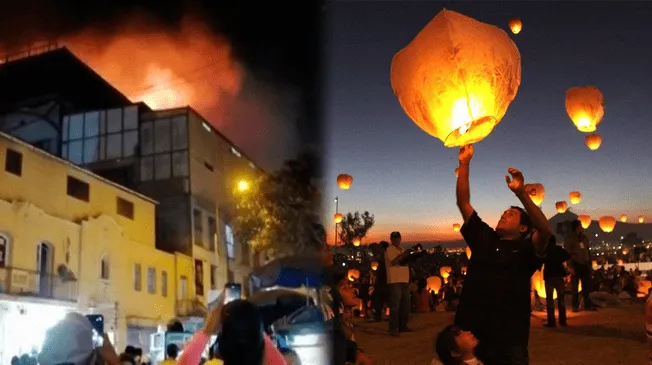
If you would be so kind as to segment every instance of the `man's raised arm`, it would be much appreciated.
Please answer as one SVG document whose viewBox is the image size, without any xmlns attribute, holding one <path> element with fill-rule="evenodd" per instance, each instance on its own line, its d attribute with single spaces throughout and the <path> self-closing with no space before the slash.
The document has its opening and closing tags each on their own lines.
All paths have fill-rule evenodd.
<svg viewBox="0 0 652 365">
<path fill-rule="evenodd" d="M 469 165 L 474 153 L 473 146 L 471 145 L 461 146 L 459 154 L 458 156 L 459 166 L 457 175 L 456 193 L 457 205 L 463 218 L 465 223 L 466 223 L 473 214 L 474 210 L 470 203 L 470 194 L 469 171 Z"/>
</svg>

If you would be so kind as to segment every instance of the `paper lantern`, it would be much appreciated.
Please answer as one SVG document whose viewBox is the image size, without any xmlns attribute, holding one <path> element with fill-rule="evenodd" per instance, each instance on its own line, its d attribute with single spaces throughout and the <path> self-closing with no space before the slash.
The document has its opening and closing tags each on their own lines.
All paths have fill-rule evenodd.
<svg viewBox="0 0 652 365">
<path fill-rule="evenodd" d="M 604 216 L 599 219 L 599 225 L 603 232 L 609 233 L 613 231 L 616 225 L 616 220 L 614 217 L 610 216 Z"/>
<path fill-rule="evenodd" d="M 598 134 L 590 134 L 585 137 L 585 142 L 587 146 L 590 150 L 597 150 L 601 145 L 602 141 L 602 137 Z"/>
<path fill-rule="evenodd" d="M 529 195 L 531 199 L 537 206 L 541 204 L 543 201 L 545 197 L 545 189 L 543 185 L 539 183 L 533 183 L 531 184 L 527 184 L 524 186 L 525 190 Z"/>
<path fill-rule="evenodd" d="M 568 204 L 564 201 L 560 201 L 555 203 L 556 211 L 557 209 L 558 213 L 564 213 L 566 212 L 568 208 Z"/>
<path fill-rule="evenodd" d="M 617 262 L 617 266 L 624 266 L 624 261 L 621 259 L 620 258 Z"/>
<path fill-rule="evenodd" d="M 469 246 L 466 246 L 465 250 L 466 254 L 466 255 L 469 261 L 471 258 L 471 256 L 472 252 Z"/>
<path fill-rule="evenodd" d="M 377 262 L 372 262 L 370 267 L 371 267 L 372 270 L 375 271 L 378 269 L 379 265 L 379 263 Z"/>
<path fill-rule="evenodd" d="M 461 228 L 460 224 L 456 223 L 454 224 L 453 225 L 453 229 L 455 232 L 459 232 Z"/>
<path fill-rule="evenodd" d="M 573 191 L 569 193 L 569 200 L 570 200 L 572 204 L 579 204 L 581 200 L 582 196 L 580 192 L 578 191 Z"/>
<path fill-rule="evenodd" d="M 348 190 L 352 184 L 353 180 L 353 176 L 346 174 L 339 174 L 337 178 L 337 183 L 339 187 L 343 190 Z"/>
<path fill-rule="evenodd" d="M 604 101 L 603 96 L 599 89 L 593 86 L 583 86 L 579 87 L 574 87 L 567 90 L 565 104 L 567 113 L 577 128 L 581 132 L 590 133 L 594 132 L 604 116 Z"/>
<path fill-rule="evenodd" d="M 436 295 L 437 294 L 441 288 L 441 278 L 437 276 L 432 276 L 427 278 L 427 289 L 429 292 L 434 291 Z"/>
<path fill-rule="evenodd" d="M 642 298 L 644 298 L 652 287 L 652 281 L 648 280 L 640 280 L 638 287 L 638 292 L 637 297 Z"/>
<path fill-rule="evenodd" d="M 537 270 L 532 276 L 532 287 L 536 292 L 540 298 L 546 298 L 545 286 L 545 282 L 544 282 L 542 270 Z M 553 293 L 553 299 L 557 299 L 557 296 L 556 289 Z"/>
<path fill-rule="evenodd" d="M 360 238 L 356 238 L 358 237 L 354 238 L 352 242 L 353 246 L 357 247 L 360 246 L 361 242 Z"/>
<path fill-rule="evenodd" d="M 627 216 L 624 214 L 623 213 L 620 217 L 620 221 L 624 223 L 627 222 Z"/>
<path fill-rule="evenodd" d="M 595 260 L 593 260 L 592 263 L 592 267 L 595 268 L 598 266 L 598 262 Z"/>
<path fill-rule="evenodd" d="M 338 224 L 342 222 L 344 217 L 342 213 L 336 213 L 334 216 L 334 221 L 337 225 Z"/>
<path fill-rule="evenodd" d="M 623 248 L 622 250 L 622 254 L 625 255 L 627 255 L 629 252 L 628 248 Z"/>
<path fill-rule="evenodd" d="M 440 269 L 440 274 L 443 279 L 444 279 L 444 283 L 446 283 L 449 276 L 452 271 L 452 268 L 449 266 L 442 266 Z"/>
<path fill-rule="evenodd" d="M 520 19 L 516 18 L 509 21 L 509 26 L 513 34 L 515 34 L 515 35 L 520 33 L 522 29 L 522 23 Z"/>
<path fill-rule="evenodd" d="M 354 281 L 360 278 L 360 274 L 359 270 L 355 269 L 349 269 L 347 275 L 349 281 Z"/>
<path fill-rule="evenodd" d="M 591 222 L 591 217 L 587 215 L 579 215 L 577 218 L 580 222 L 583 228 L 586 229 L 590 226 Z"/>
<path fill-rule="evenodd" d="M 639 216 L 638 219 L 638 223 L 644 223 L 644 218 L 643 216 Z"/>
<path fill-rule="evenodd" d="M 390 74 L 392 88 L 406 114 L 425 132 L 439 139 L 448 147 L 457 147 L 477 142 L 487 137 L 504 116 L 510 104 L 516 96 L 521 79 L 521 58 L 517 47 L 504 31 L 492 25 L 486 24 L 453 11 L 441 10 L 408 45 L 393 57 Z"/>
<path fill-rule="evenodd" d="M 462 266 L 461 269 L 461 271 L 462 275 L 466 275 L 467 271 L 467 267 L 466 266 Z"/>
</svg>

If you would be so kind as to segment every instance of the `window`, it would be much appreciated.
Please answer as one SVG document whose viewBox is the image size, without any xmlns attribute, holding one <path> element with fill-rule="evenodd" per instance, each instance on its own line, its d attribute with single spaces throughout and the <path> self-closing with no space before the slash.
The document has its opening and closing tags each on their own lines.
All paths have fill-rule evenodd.
<svg viewBox="0 0 652 365">
<path fill-rule="evenodd" d="M 217 246 L 217 223 L 215 217 L 208 216 L 208 232 L 210 245 L 209 249 L 212 251 L 215 251 Z"/>
<path fill-rule="evenodd" d="M 187 131 L 187 125 L 185 116 L 173 117 L 171 122 L 172 132 L 172 146 L 173 150 L 179 150 L 188 148 Z"/>
<path fill-rule="evenodd" d="M 110 268 L 109 261 L 107 257 L 103 255 L 100 260 L 100 278 L 103 280 L 109 280 L 110 278 Z"/>
<path fill-rule="evenodd" d="M 67 195 L 83 201 L 87 202 L 89 201 L 90 189 L 89 184 L 73 177 L 68 176 L 67 181 Z"/>
<path fill-rule="evenodd" d="M 171 161 L 170 154 L 161 154 L 155 156 L 154 168 L 155 170 L 155 179 L 160 180 L 169 178 L 171 175 L 171 165 L 170 167 Z"/>
<path fill-rule="evenodd" d="M 213 265 L 211 265 L 211 275 L 210 279 L 211 289 L 213 290 L 217 289 L 216 277 L 217 273 L 217 266 Z"/>
<path fill-rule="evenodd" d="M 22 175 L 22 154 L 19 152 L 12 149 L 6 148 L 5 168 L 5 172 L 6 171 L 15 175 L 20 176 Z"/>
<path fill-rule="evenodd" d="M 147 289 L 149 294 L 155 294 L 156 292 L 156 269 L 153 267 L 149 267 L 147 273 Z"/>
<path fill-rule="evenodd" d="M 188 151 L 173 152 L 173 176 L 178 177 L 183 177 L 188 176 Z"/>
<path fill-rule="evenodd" d="M 188 287 L 188 280 L 186 276 L 182 276 L 180 277 L 179 294 L 179 299 L 184 301 L 187 297 Z"/>
<path fill-rule="evenodd" d="M 188 141 L 187 126 L 187 118 L 184 114 L 176 117 L 159 119 L 158 120 L 143 122 L 141 125 L 140 139 L 141 167 L 141 181 L 159 180 L 163 180 L 175 177 L 187 177 L 189 173 Z M 124 145 L 125 151 L 131 147 Z M 125 135 L 125 144 L 127 143 Z"/>
<path fill-rule="evenodd" d="M 131 202 L 126 200 L 119 197 L 117 199 L 117 213 L 122 216 L 133 220 L 134 218 L 134 204 Z"/>
<path fill-rule="evenodd" d="M 154 147 L 154 152 L 158 153 L 163 152 L 167 152 L 171 150 L 170 142 L 171 136 L 170 119 L 162 119 L 156 121 L 154 125 L 154 134 L 155 138 Z"/>
<path fill-rule="evenodd" d="M 195 244 L 199 246 L 203 246 L 203 219 L 201 210 L 197 209 L 193 209 L 193 218 L 194 236 L 194 240 Z"/>
<path fill-rule="evenodd" d="M 9 254 L 9 239 L 4 235 L 0 234 L 0 268 L 2 268 L 8 266 L 9 262 L 8 258 Z"/>
<path fill-rule="evenodd" d="M 142 289 L 141 264 L 135 264 L 134 267 L 134 290 L 137 291 L 141 291 Z"/>
<path fill-rule="evenodd" d="M 166 271 L 162 271 L 161 274 L 161 293 L 163 297 L 167 297 L 167 289 L 168 275 Z"/>
<path fill-rule="evenodd" d="M 149 157 L 142 157 L 141 160 L 140 169 L 141 181 L 149 181 L 153 179 L 154 167 L 153 157 L 151 156 L 147 156 Z"/>
<path fill-rule="evenodd" d="M 153 153 L 153 122 L 149 121 L 150 122 L 143 122 L 141 128 L 141 154 L 145 155 L 149 155 Z"/>
<path fill-rule="evenodd" d="M 235 259 L 235 242 L 233 233 L 232 229 L 229 225 L 225 225 L 225 237 L 227 253 L 227 257 L 230 259 Z"/>
</svg>

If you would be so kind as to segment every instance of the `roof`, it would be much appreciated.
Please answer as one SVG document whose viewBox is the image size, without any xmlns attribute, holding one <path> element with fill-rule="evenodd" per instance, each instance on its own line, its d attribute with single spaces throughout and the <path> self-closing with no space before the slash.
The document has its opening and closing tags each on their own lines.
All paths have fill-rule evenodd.
<svg viewBox="0 0 652 365">
<path fill-rule="evenodd" d="M 59 96 L 72 104 L 75 111 L 98 109 L 106 109 L 131 104 L 130 100 L 66 48 L 60 48 L 50 51 L 0 64 L 0 110 L 12 109 L 28 100 L 48 96 Z"/>
<path fill-rule="evenodd" d="M 53 160 L 56 162 L 66 166 L 71 169 L 86 175 L 124 192 L 156 205 L 158 205 L 157 201 L 135 191 L 113 182 L 94 173 L 79 166 L 78 166 L 67 160 L 60 158 L 21 140 L 5 133 L 0 132 L 0 138 L 3 138 L 13 143 L 18 144 L 36 154 L 40 154 L 40 155 Z"/>
</svg>

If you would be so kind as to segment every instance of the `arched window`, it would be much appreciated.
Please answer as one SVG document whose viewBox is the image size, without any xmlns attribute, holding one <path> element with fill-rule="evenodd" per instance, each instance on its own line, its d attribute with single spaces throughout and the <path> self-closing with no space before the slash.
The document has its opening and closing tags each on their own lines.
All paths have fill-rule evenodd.
<svg viewBox="0 0 652 365">
<path fill-rule="evenodd" d="M 104 255 L 101 257 L 100 264 L 100 278 L 104 280 L 109 280 L 110 278 L 110 268 L 108 256 Z"/>
<path fill-rule="evenodd" d="M 10 246 L 9 248 L 10 243 L 9 239 L 6 235 L 2 234 L 0 234 L 0 268 L 9 266 L 9 258 Z"/>
</svg>

